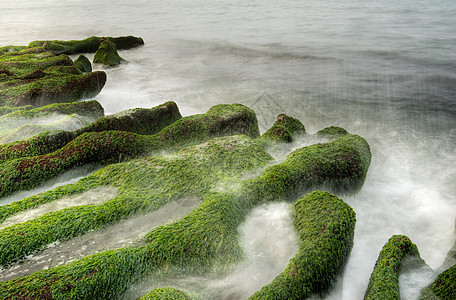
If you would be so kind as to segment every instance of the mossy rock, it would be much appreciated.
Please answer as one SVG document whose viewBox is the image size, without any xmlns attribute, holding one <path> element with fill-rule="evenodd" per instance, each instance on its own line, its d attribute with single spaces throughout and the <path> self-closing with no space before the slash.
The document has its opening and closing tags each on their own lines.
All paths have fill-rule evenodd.
<svg viewBox="0 0 456 300">
<path fill-rule="evenodd" d="M 301 198 L 293 204 L 294 218 L 294 226 L 299 235 L 300 244 L 298 252 L 290 261 L 286 269 L 271 282 L 248 299 L 304 299 L 316 294 L 322 296 L 332 287 L 337 277 L 343 270 L 352 249 L 356 219 L 355 213 L 351 207 L 335 196 L 326 192 L 316 191 Z"/>
<path fill-rule="evenodd" d="M 247 189 L 246 193 L 251 193 L 258 194 L 257 198 L 261 198 L 266 201 L 285 200 L 293 200 L 303 193 L 307 192 L 314 188 L 326 189 L 334 192 L 353 193 L 359 190 L 364 183 L 371 160 L 371 154 L 369 145 L 366 140 L 357 135 L 348 134 L 329 143 L 321 143 L 301 148 L 294 151 L 288 155 L 286 160 L 282 163 L 268 168 L 264 174 L 248 183 L 245 188 Z"/>
<path fill-rule="evenodd" d="M 452 300 L 456 299 L 456 264 L 454 266 L 445 271 L 438 275 L 436 280 L 434 282 L 424 289 L 423 289 L 419 298 L 421 300 Z"/>
<path fill-rule="evenodd" d="M 86 73 L 88 72 L 92 72 L 92 66 L 89 59 L 85 56 L 84 55 L 80 55 L 74 62 L 75 66 L 82 72 Z"/>
<path fill-rule="evenodd" d="M 229 180 L 233 184 L 241 182 L 240 173 L 263 166 L 273 159 L 264 150 L 248 137 L 242 135 L 214 139 L 204 144 L 187 148 L 170 157 L 151 157 L 113 165 L 100 170 L 77 183 L 22 200 L 0 207 L 0 221 L 19 212 L 41 204 L 51 202 L 63 196 L 83 192 L 96 187 L 109 185 L 117 188 L 119 194 L 109 202 L 97 206 L 87 205 L 54 212 L 29 221 L 0 230 L 0 264 L 5 265 L 44 246 L 57 240 L 67 239 L 101 227 L 132 215 L 151 211 L 170 201 L 189 196 L 198 197 L 206 197 L 212 194 L 212 189 L 217 182 Z M 234 213 L 225 211 L 226 217 Z M 216 214 L 222 213 L 221 208 L 217 206 L 220 211 Z M 236 233 L 235 227 L 232 234 Z"/>
<path fill-rule="evenodd" d="M 8 119 L 31 118 L 37 116 L 55 113 L 67 113 L 73 111 L 84 116 L 93 117 L 100 116 L 95 122 L 72 132 L 54 131 L 44 132 L 30 138 L 3 145 L 0 145 L 0 159 L 4 160 L 23 157 L 41 155 L 56 151 L 84 132 L 96 132 L 112 130 L 121 130 L 143 134 L 154 134 L 182 117 L 175 102 L 167 102 L 161 105 L 148 109 L 134 109 L 125 111 L 112 115 L 103 117 L 103 109 L 99 103 L 95 101 L 88 101 L 86 102 L 78 102 L 67 104 L 55 104 L 35 109 L 27 113 L 15 113 L 5 117 L 5 123 Z M 64 140 L 59 137 L 64 135 Z M 4 117 L 0 117 L 0 123 L 3 118 Z"/>
<path fill-rule="evenodd" d="M 119 130 L 131 132 L 144 135 L 149 135 L 157 133 L 162 129 L 182 118 L 178 108 L 175 102 L 170 101 L 150 109 L 140 108 L 126 110 L 115 114 L 102 117 L 89 125 L 80 129 L 75 132 L 78 135 L 84 132 L 99 132 L 109 130 Z"/>
<path fill-rule="evenodd" d="M 306 133 L 304 125 L 298 120 L 284 114 L 282 114 L 277 117 L 277 120 L 271 128 L 262 135 L 263 138 L 269 140 L 274 140 L 288 142 L 293 142 L 293 135 L 302 134 Z"/>
<path fill-rule="evenodd" d="M 349 133 L 343 128 L 334 126 L 330 126 L 321 130 L 316 133 L 317 137 L 332 138 L 337 138 L 345 135 Z"/>
<path fill-rule="evenodd" d="M 0 117 L 0 143 L 10 143 L 8 144 L 0 145 L 0 160 L 32 154 L 31 149 L 36 153 L 41 153 L 44 148 L 33 142 L 41 139 L 40 133 L 44 131 L 50 131 L 60 129 L 75 130 L 91 123 L 104 115 L 104 111 L 101 105 L 97 101 L 93 100 L 91 101 L 53 104 L 37 108 L 33 108 L 28 110 L 17 110 L 6 115 Z M 29 137 L 39 134 L 30 141 Z M 41 122 L 47 118 L 50 122 Z M 47 147 L 50 145 L 43 145 Z"/>
<path fill-rule="evenodd" d="M 177 300 L 188 300 L 192 299 L 189 297 L 183 292 L 173 288 L 166 287 L 162 288 L 158 288 L 153 290 L 149 293 L 140 298 L 139 300 L 154 300 L 158 299 Z"/>
<path fill-rule="evenodd" d="M 407 256 L 412 256 L 417 266 L 425 265 L 425 263 L 421 258 L 418 249 L 407 236 L 401 235 L 394 235 L 387 242 L 380 253 L 370 278 L 368 286 L 365 294 L 364 299 L 400 299 L 399 282 L 399 274 L 402 260 Z"/>
<path fill-rule="evenodd" d="M 97 95 L 103 87 L 106 81 L 106 74 L 103 72 L 97 72 L 82 74 L 75 66 L 72 60 L 66 55 L 56 55 L 42 48 L 31 48 L 23 50 L 5 53 L 0 56 L 0 70 L 3 70 L 0 79 L 0 106 L 20 106 L 31 105 L 35 107 L 42 106 L 52 103 L 67 102 L 73 102 L 85 98 L 89 98 Z"/>
<path fill-rule="evenodd" d="M 1 126 L 5 126 L 5 123 L 9 122 L 8 119 L 14 121 L 19 118 L 27 119 L 31 119 L 41 117 L 51 114 L 57 113 L 58 114 L 71 114 L 76 113 L 82 116 L 86 116 L 92 118 L 97 119 L 104 116 L 104 109 L 98 101 L 94 100 L 77 102 L 67 103 L 60 103 L 52 104 L 38 108 L 34 108 L 30 106 L 25 110 L 20 109 L 10 113 L 4 116 L 0 117 Z"/>
<path fill-rule="evenodd" d="M 70 54 L 91 53 L 95 53 L 99 47 L 103 39 L 110 39 L 116 46 L 117 50 L 125 50 L 144 45 L 143 39 L 139 37 L 130 36 L 120 37 L 109 37 L 105 38 L 93 36 L 83 40 L 75 40 L 65 41 L 59 40 L 37 41 L 33 41 L 26 47 L 30 48 L 37 47 L 42 47 L 56 54 Z"/>
<path fill-rule="evenodd" d="M 45 131 L 53 131 L 63 129 L 70 131 L 75 130 L 90 124 L 93 120 L 86 117 L 75 114 L 71 114 L 62 116 L 57 120 L 53 122 L 42 124 L 26 124 L 2 133 L 0 137 L 0 144 L 9 143 L 29 138 L 32 136 L 38 135 Z M 2 148 L 1 144 L 0 149 Z"/>
<path fill-rule="evenodd" d="M 93 63 L 100 64 L 108 66 L 113 66 L 118 65 L 125 61 L 123 58 L 121 58 L 117 52 L 116 46 L 113 42 L 108 39 L 103 39 L 99 47 L 95 53 Z"/>
<path fill-rule="evenodd" d="M 24 50 L 28 47 L 24 46 L 18 46 L 11 45 L 7 46 L 4 46 L 0 47 L 0 55 L 2 55 L 6 53 L 15 52 L 19 51 Z"/>
<path fill-rule="evenodd" d="M 256 117 L 253 111 L 241 104 L 218 105 L 211 108 L 206 114 L 196 115 L 180 119 L 163 129 L 155 135 L 139 135 L 131 132 L 119 131 L 85 132 L 63 147 L 51 153 L 39 156 L 25 157 L 6 161 L 0 164 L 0 198 L 19 190 L 31 188 L 39 185 L 43 182 L 75 167 L 87 164 L 103 164 L 112 163 L 152 152 L 177 150 L 186 146 L 199 144 L 214 137 L 242 134 L 246 134 L 252 137 L 258 137 L 259 131 Z M 20 144 L 13 145 L 6 150 L 15 150 L 17 146 L 22 151 Z"/>
<path fill-rule="evenodd" d="M 257 143 L 244 136 L 219 138 L 202 145 L 193 146 L 167 158 L 148 157 L 141 160 L 112 165 L 103 169 L 68 188 L 62 188 L 33 197 L 35 201 L 54 201 L 56 194 L 69 194 L 89 189 L 99 185 L 112 184 L 120 189 L 122 183 L 126 188 L 124 196 L 120 195 L 103 206 L 87 206 L 58 211 L 28 222 L 5 228 L 0 232 L 3 248 L 0 253 L 3 257 L 2 264 L 36 250 L 50 242 L 50 231 L 54 232 L 54 239 L 73 234 L 81 234 L 81 230 L 92 230 L 127 215 L 152 208 L 152 203 L 161 203 L 175 199 L 182 195 L 200 195 L 205 201 L 190 214 L 177 222 L 159 227 L 151 231 L 143 240 L 145 245 L 102 252 L 71 263 L 0 284 L 0 294 L 9 297 L 84 299 L 110 299 L 118 297 L 133 283 L 153 272 L 158 272 L 163 276 L 201 275 L 209 272 L 224 273 L 244 256 L 238 242 L 238 228 L 252 208 L 264 202 L 287 199 L 310 186 L 299 174 L 300 166 L 294 167 L 300 158 L 306 160 L 305 152 L 317 158 L 328 154 L 327 149 L 333 148 L 342 153 L 352 150 L 346 140 L 329 143 L 326 148 L 322 147 L 300 149 L 289 155 L 286 161 L 266 169 L 263 174 L 253 179 L 240 182 L 242 171 L 263 166 L 271 159 Z M 222 193 L 211 191 L 215 177 L 218 182 L 219 176 L 239 183 L 230 185 L 242 188 Z M 258 190 L 273 191 L 277 186 L 288 187 L 278 189 L 271 198 Z M 359 141 L 352 146 L 362 153 L 365 146 Z M 315 174 L 323 179 L 313 183 L 326 182 L 328 175 Z M 123 178 L 121 170 L 130 170 L 129 175 Z M 27 201 L 19 201 L 22 206 L 33 201 Z M 4 209 L 4 214 L 16 203 Z M 173 176 L 165 176 L 160 172 L 165 172 Z M 63 223 L 57 227 L 56 221 Z M 145 184 L 146 179 L 152 186 Z M 180 164 L 173 165 L 174 160 Z M 290 178 L 283 174 L 291 174 Z"/>
<path fill-rule="evenodd" d="M 32 105 L 28 105 L 26 106 L 17 107 L 11 106 L 0 106 L 0 116 L 3 116 L 16 111 L 23 111 L 30 110 L 34 108 Z"/>
</svg>

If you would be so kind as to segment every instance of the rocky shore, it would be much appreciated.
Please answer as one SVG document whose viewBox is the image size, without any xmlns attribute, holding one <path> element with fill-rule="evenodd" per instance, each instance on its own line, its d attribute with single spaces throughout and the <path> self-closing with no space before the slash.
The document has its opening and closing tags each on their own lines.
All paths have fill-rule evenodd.
<svg viewBox="0 0 456 300">
<path fill-rule="evenodd" d="M 65 185 L 0 207 L 0 225 L 11 217 L 52 202 L 99 188 L 116 190 L 112 197 L 102 203 L 81 205 L 54 210 L 23 222 L 12 223 L 0 229 L 0 267 L 6 268 L 54 243 L 68 240 L 133 217 L 154 211 L 168 203 L 187 197 L 201 199 L 201 205 L 180 220 L 154 228 L 135 245 L 100 252 L 66 264 L 0 283 L 0 299 L 119 299 L 131 285 L 152 274 L 162 277 L 226 273 L 231 267 L 245 258 L 239 242 L 238 228 L 254 207 L 264 203 L 282 201 L 288 202 L 293 212 L 294 226 L 299 237 L 299 250 L 279 276 L 252 295 L 250 299 L 300 299 L 327 295 L 344 269 L 353 246 L 356 212 L 341 199 L 345 195 L 359 191 L 363 186 L 371 160 L 370 147 L 366 140 L 339 127 L 328 127 L 311 136 L 300 121 L 284 114 L 279 115 L 274 125 L 261 136 L 254 110 L 240 104 L 216 105 L 203 114 L 182 117 L 176 103 L 170 101 L 151 108 L 137 108 L 106 116 L 101 103 L 91 99 L 100 92 L 108 79 L 104 71 L 92 71 L 92 63 L 82 54 L 95 53 L 94 63 L 112 67 L 126 62 L 116 51 L 135 48 L 145 43 L 140 37 L 92 37 L 78 41 L 35 41 L 26 46 L 0 46 L 0 204 L 3 197 L 38 186 L 70 170 L 87 165 L 101 166 L 98 171 L 72 184 Z M 389 240 L 380 253 L 366 290 L 365 299 L 400 299 L 398 278 L 403 258 L 412 256 L 416 267 L 426 266 L 416 247 L 407 236 L 396 235 Z M 450 251 L 445 265 L 434 282 L 422 292 L 420 299 L 456 299 L 454 253 Z M 275 161 L 270 152 L 285 147 L 295 139 L 307 136 L 325 138 L 324 142 L 294 150 L 282 161 Z M 197 292 L 165 287 L 153 290 L 140 299 L 201 299 Z M 36 122 L 37 119 L 52 119 L 51 123 Z M 75 61 L 67 55 L 81 54 Z"/>
</svg>

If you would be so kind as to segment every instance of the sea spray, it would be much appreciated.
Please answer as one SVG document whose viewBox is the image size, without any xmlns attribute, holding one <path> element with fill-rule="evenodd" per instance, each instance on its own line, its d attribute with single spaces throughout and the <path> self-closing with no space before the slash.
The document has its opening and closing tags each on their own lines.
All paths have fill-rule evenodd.
<svg viewBox="0 0 456 300">
<path fill-rule="evenodd" d="M 119 222 L 96 231 L 92 231 L 80 236 L 64 242 L 55 242 L 49 245 L 42 251 L 28 256 L 23 260 L 14 264 L 8 268 L 0 269 L 0 281 L 5 281 L 31 274 L 38 271 L 69 263 L 77 259 L 100 252 L 107 250 L 125 247 L 136 243 L 140 243 L 143 236 L 155 227 L 175 221 L 186 215 L 200 204 L 200 199 L 191 197 L 179 199 L 167 204 L 155 211 L 146 214 L 133 217 Z"/>
<path fill-rule="evenodd" d="M 52 190 L 60 186 L 64 186 L 70 184 L 78 182 L 81 179 L 88 176 L 93 173 L 97 171 L 101 166 L 89 165 L 85 165 L 87 166 L 79 167 L 64 173 L 55 178 L 44 183 L 42 186 L 28 190 L 23 191 L 19 191 L 11 195 L 6 197 L 0 198 L 0 206 L 9 204 L 29 197 L 43 192 Z"/>
<path fill-rule="evenodd" d="M 10 217 L 3 221 L 0 225 L 0 230 L 9 226 L 16 224 L 25 222 L 51 212 L 71 207 L 90 204 L 91 205 L 95 205 L 103 203 L 115 197 L 117 193 L 117 188 L 106 186 L 93 189 L 78 195 L 70 196 L 65 196 L 58 200 L 38 206 L 37 208 L 30 209 Z"/>
<path fill-rule="evenodd" d="M 288 203 L 276 203 L 264 204 L 255 208 L 247 217 L 245 221 L 239 228 L 240 242 L 245 254 L 245 259 L 234 267 L 224 276 L 217 278 L 210 275 L 202 277 L 188 277 L 163 280 L 159 280 L 153 275 L 141 282 L 132 286 L 124 295 L 123 300 L 136 299 L 154 288 L 164 286 L 173 286 L 192 294 L 199 295 L 204 299 L 245 299 L 266 284 L 283 271 L 289 260 L 298 251 L 298 238 L 293 226 L 291 210 Z"/>
</svg>

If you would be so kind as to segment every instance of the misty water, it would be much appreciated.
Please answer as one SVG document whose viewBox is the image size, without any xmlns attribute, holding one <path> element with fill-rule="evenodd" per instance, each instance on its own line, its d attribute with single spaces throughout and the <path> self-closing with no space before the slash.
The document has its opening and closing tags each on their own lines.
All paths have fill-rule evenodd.
<svg viewBox="0 0 456 300">
<path fill-rule="evenodd" d="M 155 106 L 169 100 L 176 101 L 183 115 L 201 113 L 218 103 L 243 103 L 256 111 L 262 132 L 272 125 L 278 113 L 286 113 L 301 120 L 310 134 L 330 125 L 340 126 L 367 139 L 371 147 L 373 158 L 365 184 L 357 195 L 339 195 L 356 211 L 357 219 L 354 247 L 345 271 L 336 288 L 328 295 L 327 299 L 358 299 L 363 297 L 374 264 L 383 245 L 393 234 L 406 234 L 417 245 L 422 257 L 432 269 L 438 269 L 455 240 L 456 196 L 456 55 L 454 51 L 456 47 L 456 2 L 452 0 L 377 1 L 343 0 L 338 1 L 296 0 L 209 1 L 103 0 L 56 1 L 4 0 L 0 2 L 0 45 L 27 45 L 31 40 L 48 39 L 82 39 L 93 35 L 104 36 L 136 35 L 144 39 L 145 47 L 119 52 L 129 63 L 107 70 L 108 82 L 97 98 L 109 114 L 130 108 Z M 429 282 L 417 276 L 400 284 L 418 289 Z M 416 277 L 416 284 L 406 283 Z"/>
<path fill-rule="evenodd" d="M 142 237 L 156 227 L 162 225 L 175 221 L 183 217 L 189 213 L 199 205 L 201 201 L 198 198 L 184 198 L 168 203 L 156 210 L 142 215 L 135 216 L 112 225 L 109 225 L 95 231 L 91 231 L 81 236 L 62 242 L 58 241 L 49 245 L 43 250 L 28 256 L 22 260 L 4 269 L 0 268 L 0 281 L 5 281 L 31 274 L 34 272 L 69 263 L 77 259 L 103 251 L 133 245 L 140 245 Z M 73 203 L 84 198 L 89 198 L 93 201 L 107 201 L 109 197 L 115 195 L 116 190 L 105 187 L 91 190 L 81 195 L 66 198 L 61 200 L 69 200 Z M 54 202 L 54 206 L 58 205 Z"/>
</svg>

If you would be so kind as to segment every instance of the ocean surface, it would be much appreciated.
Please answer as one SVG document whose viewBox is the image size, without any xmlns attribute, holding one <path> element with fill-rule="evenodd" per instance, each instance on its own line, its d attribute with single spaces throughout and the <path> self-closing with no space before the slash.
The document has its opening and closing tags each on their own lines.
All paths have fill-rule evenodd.
<svg viewBox="0 0 456 300">
<path fill-rule="evenodd" d="M 175 0 L 78 0 L 0 0 L 0 45 L 26 45 L 33 40 L 54 39 L 83 39 L 93 35 L 102 36 L 136 35 L 144 38 L 145 46 L 119 53 L 129 63 L 106 70 L 109 82 L 96 98 L 109 114 L 130 108 L 155 106 L 169 100 L 176 101 L 183 115 L 201 113 L 218 103 L 243 103 L 256 111 L 262 133 L 273 124 L 278 114 L 285 113 L 301 120 L 310 134 L 333 124 L 367 138 L 374 157 L 364 187 L 355 195 L 342 197 L 357 213 L 355 244 L 345 272 L 327 299 L 359 299 L 363 297 L 372 270 L 381 248 L 393 234 L 406 234 L 418 247 L 422 257 L 433 269 L 439 268 L 455 240 L 456 194 L 456 4 L 454 0 L 375 1 L 353 0 L 324 1 L 310 0 L 191 1 Z M 407 278 L 401 281 L 403 299 L 414 299 L 418 289 L 433 279 L 417 280 Z"/>
</svg>

